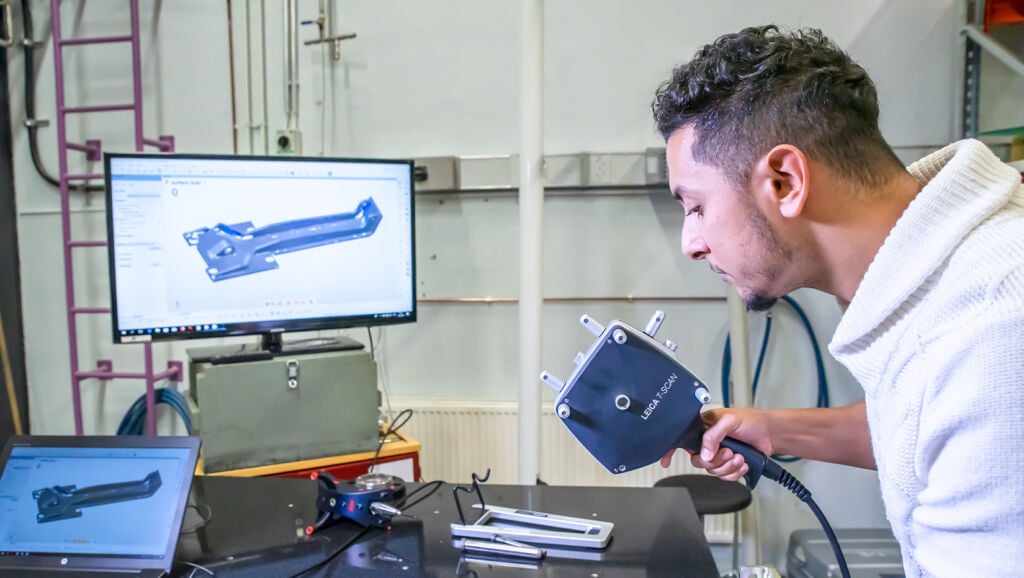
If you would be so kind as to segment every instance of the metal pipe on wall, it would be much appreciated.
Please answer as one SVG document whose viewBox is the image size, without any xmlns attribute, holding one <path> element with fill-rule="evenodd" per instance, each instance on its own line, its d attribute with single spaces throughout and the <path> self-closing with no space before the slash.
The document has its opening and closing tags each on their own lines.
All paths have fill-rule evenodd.
<svg viewBox="0 0 1024 578">
<path fill-rule="evenodd" d="M 732 387 L 731 397 L 736 407 L 748 407 L 752 405 L 752 376 L 750 360 L 749 332 L 746 320 L 746 306 L 743 300 L 734 289 L 730 287 L 727 297 L 730 326 L 730 344 L 732 360 L 732 375 L 731 379 Z"/>
<path fill-rule="evenodd" d="M 286 56 L 285 61 L 285 104 L 287 120 L 286 128 L 291 131 L 298 130 L 299 90 L 298 72 L 299 68 L 298 0 L 286 0 L 285 37 Z"/>
<path fill-rule="evenodd" d="M 730 288 L 727 297 L 730 326 L 730 344 L 732 363 L 731 383 L 733 407 L 751 407 L 753 399 L 749 334 L 746 315 L 746 305 L 734 288 Z M 751 565 L 762 559 L 761 552 L 760 536 L 757 525 L 756 504 L 741 513 L 744 536 L 741 565 Z"/>
<path fill-rule="evenodd" d="M 265 0 L 261 0 L 260 4 L 261 48 L 261 66 L 262 100 L 263 104 L 262 111 L 262 129 L 264 145 L 264 154 L 269 154 L 269 135 L 268 104 L 267 58 L 266 51 L 267 47 L 266 24 L 266 9 Z"/>
<path fill-rule="evenodd" d="M 252 52 L 253 48 L 252 41 L 251 7 L 250 2 L 243 2 L 245 13 L 246 39 L 246 53 L 245 57 L 246 65 L 246 85 L 247 107 L 247 121 L 248 141 L 249 145 L 248 154 L 255 154 L 255 140 L 253 83 Z"/>
<path fill-rule="evenodd" d="M 543 176 L 543 14 L 544 0 L 523 0 L 521 18 L 520 90 L 521 124 L 519 198 L 520 214 L 520 278 L 519 331 L 520 391 L 519 400 L 518 479 L 520 484 L 533 485 L 538 481 L 540 434 L 540 383 L 542 300 L 542 246 L 544 185 Z"/>
<path fill-rule="evenodd" d="M 329 116 L 329 121 L 325 120 L 321 131 L 326 133 L 325 156 L 332 156 L 334 149 L 334 139 L 336 120 L 335 84 L 336 76 L 336 66 L 332 65 L 327 68 L 325 84 L 325 99 L 323 104 L 325 117 Z M 335 26 L 336 10 L 334 2 L 329 2 L 327 8 L 327 23 L 328 29 L 327 34 L 330 38 L 335 36 Z M 340 60 L 339 48 L 336 42 L 334 60 Z"/>
<path fill-rule="evenodd" d="M 229 71 L 231 103 L 232 130 L 233 150 L 234 154 L 238 154 L 238 130 L 237 107 L 236 85 L 235 68 L 234 45 L 234 35 L 232 13 L 232 0 L 226 0 L 227 20 L 227 34 L 229 58 Z M 248 16 L 248 7 L 246 10 Z"/>
</svg>

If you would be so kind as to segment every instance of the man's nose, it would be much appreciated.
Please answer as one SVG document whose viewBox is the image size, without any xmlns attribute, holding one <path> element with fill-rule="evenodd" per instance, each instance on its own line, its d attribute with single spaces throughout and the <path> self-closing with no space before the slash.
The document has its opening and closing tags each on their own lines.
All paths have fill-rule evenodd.
<svg viewBox="0 0 1024 578">
<path fill-rule="evenodd" d="M 705 258 L 710 251 L 702 236 L 695 226 L 684 224 L 681 236 L 681 244 L 683 253 L 692 259 L 696 260 L 700 260 Z"/>
</svg>

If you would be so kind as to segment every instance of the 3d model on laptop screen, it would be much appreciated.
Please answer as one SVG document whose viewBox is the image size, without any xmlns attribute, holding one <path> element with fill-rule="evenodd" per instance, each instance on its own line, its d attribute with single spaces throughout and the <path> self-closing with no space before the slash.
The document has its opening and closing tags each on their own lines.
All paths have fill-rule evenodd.
<svg viewBox="0 0 1024 578">
<path fill-rule="evenodd" d="M 111 483 L 80 488 L 74 485 L 56 485 L 32 491 L 32 497 L 37 500 L 37 523 L 43 523 L 83 516 L 81 508 L 97 506 L 152 497 L 162 485 L 159 469 L 154 470 L 141 480 Z"/>
</svg>

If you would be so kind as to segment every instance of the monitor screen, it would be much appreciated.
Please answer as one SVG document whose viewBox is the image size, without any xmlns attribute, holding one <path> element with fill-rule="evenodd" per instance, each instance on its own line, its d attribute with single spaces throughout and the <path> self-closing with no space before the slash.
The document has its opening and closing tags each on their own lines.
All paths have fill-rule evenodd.
<svg viewBox="0 0 1024 578">
<path fill-rule="evenodd" d="M 280 336 L 282 332 L 316 330 L 410 322 L 416 320 L 413 170 L 412 162 L 402 160 L 107 153 L 105 159 L 108 240 L 114 342 L 119 343 L 257 334 Z"/>
</svg>

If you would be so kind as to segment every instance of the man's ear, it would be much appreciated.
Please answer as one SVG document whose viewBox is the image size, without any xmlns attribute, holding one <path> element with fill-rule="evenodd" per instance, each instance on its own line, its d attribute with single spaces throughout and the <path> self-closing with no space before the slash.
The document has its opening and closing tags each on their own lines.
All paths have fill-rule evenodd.
<svg viewBox="0 0 1024 578">
<path fill-rule="evenodd" d="M 757 162 L 753 173 L 754 189 L 765 194 L 770 202 L 783 217 L 792 218 L 800 215 L 807 199 L 810 174 L 807 159 L 800 149 L 784 143 L 773 148 Z"/>
</svg>

